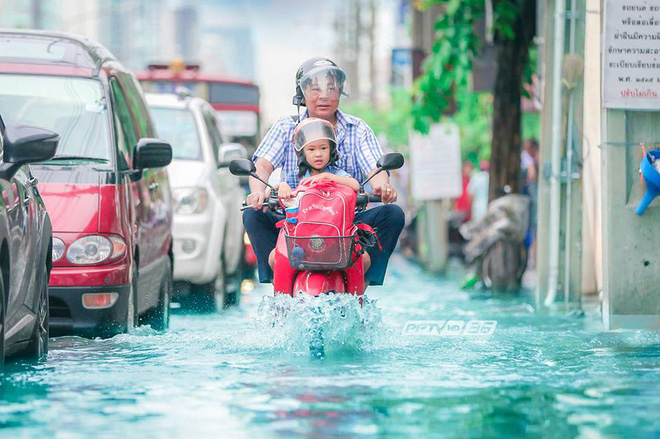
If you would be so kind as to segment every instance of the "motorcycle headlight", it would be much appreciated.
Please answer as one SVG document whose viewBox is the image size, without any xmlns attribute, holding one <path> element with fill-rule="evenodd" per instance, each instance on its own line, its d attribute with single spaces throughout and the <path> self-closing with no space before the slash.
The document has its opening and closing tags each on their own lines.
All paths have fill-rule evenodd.
<svg viewBox="0 0 660 439">
<path fill-rule="evenodd" d="M 184 189 L 178 189 L 174 191 L 175 205 L 175 209 L 176 213 L 185 215 L 202 213 L 206 209 L 208 200 L 208 192 L 203 188 L 188 188 Z"/>
<path fill-rule="evenodd" d="M 72 243 L 69 247 L 66 253 L 67 260 L 72 264 L 81 265 L 96 264 L 111 259 L 120 259 L 126 252 L 126 244 L 120 237 L 106 237 L 98 235 L 91 235 L 80 238 Z"/>
<path fill-rule="evenodd" d="M 53 238 L 52 249 L 52 261 L 55 262 L 59 260 L 64 256 L 65 250 L 65 245 L 63 241 L 61 239 L 57 238 Z"/>
</svg>

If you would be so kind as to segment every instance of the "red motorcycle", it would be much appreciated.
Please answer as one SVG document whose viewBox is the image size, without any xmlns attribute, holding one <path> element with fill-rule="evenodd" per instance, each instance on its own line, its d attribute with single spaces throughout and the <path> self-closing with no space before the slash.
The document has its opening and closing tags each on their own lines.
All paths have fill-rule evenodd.
<svg viewBox="0 0 660 439">
<path fill-rule="evenodd" d="M 273 187 L 258 176 L 253 162 L 246 159 L 235 159 L 230 164 L 230 173 L 239 176 L 248 175 L 261 181 L 272 189 L 267 205 L 268 209 L 281 213 L 283 218 L 278 224 L 280 231 L 275 251 L 273 284 L 275 294 L 286 294 L 293 297 L 303 294 L 317 297 L 327 293 L 362 295 L 364 290 L 363 254 L 369 246 L 379 245 L 375 232 L 367 225 L 354 223 L 355 212 L 364 210 L 369 202 L 381 202 L 380 196 L 369 195 L 364 192 L 364 186 L 373 176 L 362 184 L 362 189 L 357 194 L 348 187 L 324 180 L 307 185 L 299 185 L 290 201 L 279 200 Z M 404 165 L 404 157 L 398 153 L 390 153 L 381 157 L 377 164 L 379 172 L 397 169 Z M 314 356 L 322 357 L 322 345 L 317 342 L 311 348 Z M 244 204 L 242 210 L 253 208 Z"/>
</svg>

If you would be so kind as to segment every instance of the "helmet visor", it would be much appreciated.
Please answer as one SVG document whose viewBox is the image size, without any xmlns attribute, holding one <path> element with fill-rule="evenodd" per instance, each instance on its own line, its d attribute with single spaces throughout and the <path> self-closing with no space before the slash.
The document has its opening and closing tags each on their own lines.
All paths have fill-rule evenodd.
<svg viewBox="0 0 660 439">
<path fill-rule="evenodd" d="M 329 124 L 318 121 L 312 121 L 306 124 L 304 120 L 297 128 L 294 138 L 294 147 L 297 152 L 300 152 L 305 146 L 314 141 L 324 139 L 329 141 L 336 145 L 335 135 L 333 130 Z"/>
<path fill-rule="evenodd" d="M 346 95 L 346 75 L 339 67 L 333 66 L 320 66 L 311 70 L 301 77 L 299 81 L 299 85 L 306 99 L 315 99 L 319 97 L 326 97 L 329 99 L 338 99 L 342 94 Z"/>
</svg>

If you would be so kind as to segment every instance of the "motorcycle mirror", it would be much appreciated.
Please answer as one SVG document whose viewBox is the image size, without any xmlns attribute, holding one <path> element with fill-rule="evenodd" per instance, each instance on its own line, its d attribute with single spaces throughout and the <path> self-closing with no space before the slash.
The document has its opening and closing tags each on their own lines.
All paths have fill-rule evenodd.
<svg viewBox="0 0 660 439">
<path fill-rule="evenodd" d="M 386 171 L 398 169 L 402 167 L 404 163 L 404 158 L 402 154 L 398 153 L 389 153 L 382 156 L 377 162 L 377 166 L 378 170 L 369 177 L 361 186 L 363 188 L 370 180 L 381 172 Z"/>
<path fill-rule="evenodd" d="M 398 169 L 402 167 L 404 163 L 404 158 L 402 154 L 398 153 L 389 153 L 384 155 L 378 160 L 377 165 L 380 168 L 384 170 L 393 170 Z"/>
<path fill-rule="evenodd" d="M 229 170 L 231 174 L 238 176 L 249 176 L 254 173 L 256 173 L 256 166 L 251 160 L 247 159 L 235 159 L 230 162 L 229 166 Z"/>
<path fill-rule="evenodd" d="M 275 189 L 270 184 L 259 177 L 256 172 L 256 167 L 253 161 L 246 159 L 235 159 L 230 162 L 229 166 L 229 170 L 231 174 L 238 176 L 250 176 L 257 179 L 272 189 Z"/>
</svg>

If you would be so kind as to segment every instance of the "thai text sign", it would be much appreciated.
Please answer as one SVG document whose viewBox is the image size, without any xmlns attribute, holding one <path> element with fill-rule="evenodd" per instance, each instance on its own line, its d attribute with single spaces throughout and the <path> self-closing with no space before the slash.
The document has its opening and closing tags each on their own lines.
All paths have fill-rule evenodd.
<svg viewBox="0 0 660 439">
<path fill-rule="evenodd" d="M 606 0 L 603 36 L 603 79 L 602 84 L 603 106 L 608 108 L 660 110 L 660 0 Z"/>
<path fill-rule="evenodd" d="M 412 195 L 417 200 L 437 200 L 447 198 L 455 198 L 460 196 L 462 192 L 461 163 L 460 150 L 460 139 L 458 127 L 454 124 L 436 124 L 431 127 L 429 135 L 423 135 L 417 132 L 410 132 L 411 183 Z"/>
</svg>

